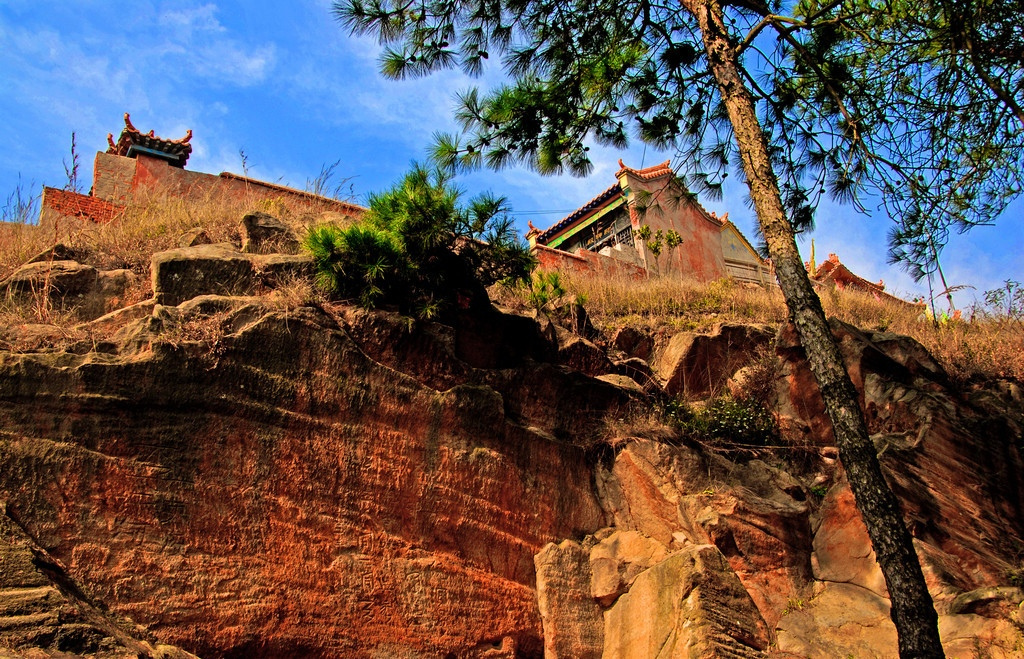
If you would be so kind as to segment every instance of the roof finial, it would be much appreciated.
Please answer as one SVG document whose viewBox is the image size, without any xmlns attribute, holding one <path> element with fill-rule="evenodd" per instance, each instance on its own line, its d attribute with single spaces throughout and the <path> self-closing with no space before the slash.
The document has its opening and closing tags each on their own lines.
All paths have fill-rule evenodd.
<svg viewBox="0 0 1024 659">
<path fill-rule="evenodd" d="M 626 167 L 622 159 L 620 157 L 618 160 L 618 164 L 620 168 L 621 169 L 625 169 Z"/>
<path fill-rule="evenodd" d="M 124 116 L 125 125 L 127 129 L 133 132 L 140 132 L 131 122 L 129 113 L 125 111 Z"/>
</svg>

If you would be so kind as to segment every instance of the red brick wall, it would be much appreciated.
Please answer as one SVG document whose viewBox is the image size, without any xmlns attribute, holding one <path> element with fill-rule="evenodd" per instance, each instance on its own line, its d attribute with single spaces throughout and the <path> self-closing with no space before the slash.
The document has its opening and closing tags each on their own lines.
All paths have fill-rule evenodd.
<svg viewBox="0 0 1024 659">
<path fill-rule="evenodd" d="M 538 245 L 533 248 L 532 252 L 538 260 L 538 269 L 545 271 L 557 271 L 571 276 L 576 275 L 641 279 L 647 276 L 646 271 L 641 267 L 625 261 L 580 249 L 575 253 L 571 253 Z"/>
<path fill-rule="evenodd" d="M 280 201 L 284 207 L 294 212 L 334 211 L 349 216 L 360 216 L 364 209 L 356 205 L 321 197 L 299 190 L 225 173 L 218 175 L 188 170 L 170 165 L 162 159 L 141 154 L 135 159 L 98 152 L 94 167 L 93 197 L 76 196 L 73 216 L 102 222 L 112 219 L 117 203 L 124 203 L 131 192 L 146 189 L 202 199 L 215 195 L 224 195 L 238 199 L 265 200 Z M 50 209 L 65 214 L 54 205 Z M 89 211 L 97 208 L 95 216 Z M 64 202 L 53 201 L 58 205 Z"/>
<path fill-rule="evenodd" d="M 280 200 L 286 207 L 294 212 L 324 210 L 330 210 L 353 216 L 361 214 L 364 209 L 353 204 L 329 199 L 287 187 L 251 179 L 227 173 L 217 175 L 193 171 L 171 166 L 163 160 L 141 154 L 137 157 L 136 173 L 132 189 L 161 189 L 184 195 L 195 195 L 201 198 L 212 194 L 227 195 L 240 199 L 247 197 L 254 200 Z"/>
<path fill-rule="evenodd" d="M 103 223 L 110 221 L 122 211 L 124 208 L 101 198 L 48 187 L 44 187 L 41 205 L 43 213 L 52 212 L 63 217 L 72 217 L 80 219 L 90 219 L 96 222 Z"/>
</svg>

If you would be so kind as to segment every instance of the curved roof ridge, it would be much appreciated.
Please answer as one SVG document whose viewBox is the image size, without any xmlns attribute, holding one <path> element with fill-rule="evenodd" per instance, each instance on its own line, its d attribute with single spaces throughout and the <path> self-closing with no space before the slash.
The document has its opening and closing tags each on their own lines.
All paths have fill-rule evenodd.
<svg viewBox="0 0 1024 659">
<path fill-rule="evenodd" d="M 616 178 L 620 177 L 623 173 L 629 173 L 644 180 L 650 180 L 667 175 L 675 175 L 671 167 L 671 159 L 650 167 L 638 169 L 626 166 L 620 158 L 618 162 L 620 167 L 619 171 L 615 174 Z"/>
<path fill-rule="evenodd" d="M 190 128 L 182 138 L 176 139 L 168 139 L 156 136 L 154 129 L 145 134 L 132 124 L 129 113 L 124 112 L 125 127 L 115 143 L 112 133 L 108 133 L 107 139 L 108 143 L 107 153 L 120 156 L 129 156 L 133 146 L 146 148 L 165 154 L 175 165 L 183 167 L 187 161 L 192 149 L 190 142 L 193 134 Z"/>
</svg>

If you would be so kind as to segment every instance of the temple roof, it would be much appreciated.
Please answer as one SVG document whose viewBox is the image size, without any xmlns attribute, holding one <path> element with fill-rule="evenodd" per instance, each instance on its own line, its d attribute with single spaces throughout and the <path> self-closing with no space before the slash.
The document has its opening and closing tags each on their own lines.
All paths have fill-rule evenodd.
<svg viewBox="0 0 1024 659">
<path fill-rule="evenodd" d="M 618 179 L 622 174 L 627 173 L 644 180 L 651 180 L 668 175 L 675 175 L 671 167 L 671 161 L 667 160 L 664 162 L 647 168 L 637 169 L 631 168 L 626 166 L 620 158 L 618 162 L 620 169 L 615 175 Z"/>
<path fill-rule="evenodd" d="M 885 291 L 885 286 L 883 280 L 876 283 L 871 282 L 857 275 L 841 262 L 836 254 L 830 253 L 828 259 L 824 261 L 812 271 L 810 261 L 806 264 L 812 281 L 819 284 L 839 285 L 841 287 L 849 286 L 874 295 L 878 297 L 906 304 L 910 303 Z"/>
<path fill-rule="evenodd" d="M 544 231 L 537 234 L 536 239 L 537 243 L 546 245 L 567 229 L 571 228 L 575 224 L 584 220 L 598 210 L 622 196 L 623 192 L 622 185 L 627 184 L 622 178 L 623 174 L 628 174 L 635 178 L 648 181 L 675 175 L 670 160 L 650 167 L 638 169 L 627 167 L 620 158 L 618 162 L 620 169 L 615 175 L 620 182 L 610 187 L 576 210 Z M 717 226 L 722 226 L 723 222 L 712 214 L 708 214 L 693 198 L 692 201 L 703 214 L 703 217 Z M 629 214 L 634 223 L 639 223 L 639 216 L 634 204 L 629 204 Z"/>
<path fill-rule="evenodd" d="M 829 258 L 821 263 L 811 275 L 812 279 L 819 282 L 836 281 L 844 284 L 853 284 L 865 290 L 872 292 L 883 292 L 885 287 L 883 282 L 873 283 L 857 275 L 848 269 L 848 267 L 841 263 L 837 255 L 832 253 Z"/>
<path fill-rule="evenodd" d="M 167 139 L 156 136 L 152 130 L 148 133 L 142 133 L 131 122 L 129 113 L 124 113 L 125 126 L 115 144 L 112 134 L 108 134 L 108 141 L 109 147 L 106 153 L 128 157 L 136 157 L 140 152 L 167 160 L 173 166 L 184 167 L 192 150 L 190 142 L 193 133 L 189 129 L 184 137 L 176 140 Z"/>
<path fill-rule="evenodd" d="M 537 237 L 537 241 L 541 244 L 545 244 L 563 230 L 569 227 L 576 222 L 614 198 L 622 192 L 620 184 L 615 184 L 601 193 L 596 197 L 579 208 L 543 232 Z"/>
</svg>

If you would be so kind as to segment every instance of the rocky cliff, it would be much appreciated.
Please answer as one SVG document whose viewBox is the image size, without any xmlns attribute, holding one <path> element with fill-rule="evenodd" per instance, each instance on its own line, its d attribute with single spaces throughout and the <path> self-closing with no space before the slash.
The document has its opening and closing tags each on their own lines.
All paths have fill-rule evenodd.
<svg viewBox="0 0 1024 659">
<path fill-rule="evenodd" d="M 0 580 L 0 656 L 157 656 L 188 652 L 204 657 L 888 657 L 897 649 L 884 586 L 835 452 L 802 353 L 787 329 L 723 327 L 713 335 L 656 341 L 633 332 L 617 343 L 635 356 L 571 335 L 546 319 L 497 312 L 461 316 L 453 326 L 410 321 L 394 314 L 322 305 L 277 310 L 254 296 L 291 268 L 301 275 L 303 259 L 242 254 L 225 244 L 166 252 L 154 261 L 154 299 L 87 324 L 96 336 L 62 348 L 0 353 Z M 1011 383 L 957 392 L 927 353 L 909 339 L 835 325 L 888 475 L 902 500 L 939 612 L 944 643 L 951 656 L 1021 656 L 1020 585 L 1024 503 L 1020 390 Z M 779 446 L 745 450 L 700 444 L 630 424 L 655 404 L 650 391 L 669 382 L 677 393 L 702 394 L 740 383 L 754 350 L 773 344 L 769 384 L 782 430 Z M 59 597 L 66 615 L 26 608 L 17 602 Z M 90 643 L 60 645 L 74 624 L 91 625 Z"/>
</svg>

